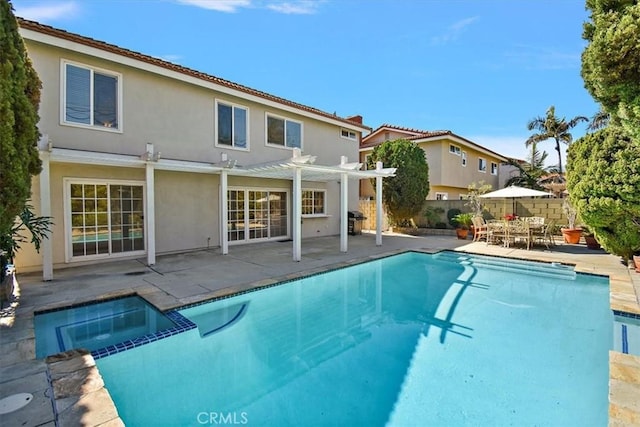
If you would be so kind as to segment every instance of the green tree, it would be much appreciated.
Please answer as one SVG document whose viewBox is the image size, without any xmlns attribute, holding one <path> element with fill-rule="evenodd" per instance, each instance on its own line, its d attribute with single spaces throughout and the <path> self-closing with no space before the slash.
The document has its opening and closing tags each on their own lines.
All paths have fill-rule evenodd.
<svg viewBox="0 0 640 427">
<path fill-rule="evenodd" d="M 565 118 L 558 118 L 555 114 L 555 106 L 550 106 L 544 117 L 537 117 L 529 121 L 527 125 L 528 130 L 537 132 L 529 137 L 525 143 L 527 147 L 533 144 L 552 139 L 555 141 L 555 149 L 558 154 L 558 169 L 561 174 L 563 172 L 561 150 L 561 143 L 568 145 L 572 142 L 573 138 L 570 132 L 578 123 L 589 120 L 583 116 L 577 116 L 567 122 Z"/>
<path fill-rule="evenodd" d="M 640 141 L 640 42 L 640 3 L 636 0 L 586 0 L 586 8 L 591 11 L 590 21 L 584 24 L 583 38 L 589 42 L 582 54 L 582 68 L 581 73 L 587 89 L 591 94 L 613 118 L 617 119 L 635 141 Z"/>
<path fill-rule="evenodd" d="M 391 223 L 395 225 L 405 225 L 412 222 L 412 218 L 421 212 L 425 200 L 429 192 L 429 170 L 424 151 L 413 142 L 402 139 L 391 141 L 387 141 L 375 147 L 368 160 L 370 168 L 375 168 L 376 162 L 381 161 L 385 168 L 397 168 L 395 177 L 383 179 L 383 202 Z M 374 187 L 376 180 L 372 180 Z"/>
<path fill-rule="evenodd" d="M 534 141 L 530 143 L 531 151 L 527 158 L 527 162 L 523 164 L 513 159 L 509 159 L 508 163 L 518 169 L 519 174 L 511 177 L 506 183 L 506 186 L 514 185 L 532 189 L 543 190 L 538 180 L 549 170 L 544 165 L 548 154 L 546 151 L 540 152 L 537 148 L 537 142 Z"/>
<path fill-rule="evenodd" d="M 16 218 L 24 212 L 31 193 L 31 178 L 40 172 L 41 164 L 38 154 L 37 143 L 39 136 L 37 125 L 39 118 L 37 112 L 40 99 L 41 83 L 27 55 L 23 41 L 18 32 L 18 26 L 10 3 L 6 0 L 0 0 L 0 233 L 1 251 L 9 252 L 11 249 L 8 243 L 14 236 Z M 5 266 L 3 262 L 1 274 Z"/>
<path fill-rule="evenodd" d="M 632 143 L 625 131 L 620 126 L 611 126 L 580 138 L 569 147 L 568 156 L 567 185 L 572 203 L 577 209 L 581 219 L 595 234 L 602 246 L 610 252 L 628 259 L 640 248 L 640 145 Z"/>
</svg>

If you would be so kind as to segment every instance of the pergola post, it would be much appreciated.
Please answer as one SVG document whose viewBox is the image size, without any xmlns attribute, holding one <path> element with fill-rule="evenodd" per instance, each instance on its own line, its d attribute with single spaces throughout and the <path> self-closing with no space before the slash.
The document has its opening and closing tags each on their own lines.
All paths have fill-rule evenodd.
<svg viewBox="0 0 640 427">
<path fill-rule="evenodd" d="M 42 169 L 39 176 L 40 198 L 40 215 L 46 217 L 51 217 L 50 173 L 50 152 L 46 150 L 40 152 L 40 156 L 42 163 Z M 53 280 L 52 240 L 50 236 L 49 238 L 43 239 L 41 243 L 43 281 L 49 281 Z M 46 135 L 42 137 L 44 141 L 48 146 L 48 138 Z"/>
<path fill-rule="evenodd" d="M 146 161 L 147 159 L 146 168 L 145 191 L 146 206 L 145 219 L 145 232 L 147 239 L 147 264 L 150 266 L 156 264 L 155 231 L 155 179 L 153 158 L 154 152 L 153 144 L 147 142 Z"/>
<path fill-rule="evenodd" d="M 382 176 L 378 175 L 376 178 L 376 245 L 381 247 L 382 243 Z M 376 164 L 376 171 L 380 173 L 382 172 L 383 164 L 380 160 Z"/>
<path fill-rule="evenodd" d="M 295 167 L 293 173 L 293 190 L 292 223 L 293 251 L 293 261 L 299 262 L 301 259 L 301 210 L 302 198 L 301 191 L 302 169 L 299 167 Z"/>
<path fill-rule="evenodd" d="M 341 173 L 340 190 L 340 252 L 347 252 L 348 248 L 348 177 L 348 173 Z M 347 156 L 341 156 L 341 165 L 346 165 L 347 161 Z"/>
<path fill-rule="evenodd" d="M 221 220 L 220 234 L 221 250 L 223 255 L 228 255 L 228 211 L 227 207 L 228 203 L 228 174 L 226 170 L 222 170 L 220 174 L 220 222 Z"/>
</svg>

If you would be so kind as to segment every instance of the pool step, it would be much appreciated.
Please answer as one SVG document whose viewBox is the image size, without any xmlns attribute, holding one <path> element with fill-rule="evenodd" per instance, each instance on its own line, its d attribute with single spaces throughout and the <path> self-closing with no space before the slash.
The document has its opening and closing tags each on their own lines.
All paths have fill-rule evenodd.
<svg viewBox="0 0 640 427">
<path fill-rule="evenodd" d="M 232 306 L 220 308 L 211 311 L 207 311 L 191 316 L 187 316 L 191 321 L 197 325 L 199 332 L 201 338 L 205 338 L 223 330 L 231 326 L 237 322 L 243 317 L 247 310 L 248 302 L 231 305 Z"/>
<path fill-rule="evenodd" d="M 514 259 L 508 259 L 478 255 L 474 255 L 445 251 L 434 255 L 434 259 L 441 261 L 457 263 L 461 265 L 524 274 L 528 276 L 532 276 L 554 278 L 569 280 L 575 280 L 576 274 L 572 267 L 556 263 L 542 263 L 526 261 Z"/>
</svg>

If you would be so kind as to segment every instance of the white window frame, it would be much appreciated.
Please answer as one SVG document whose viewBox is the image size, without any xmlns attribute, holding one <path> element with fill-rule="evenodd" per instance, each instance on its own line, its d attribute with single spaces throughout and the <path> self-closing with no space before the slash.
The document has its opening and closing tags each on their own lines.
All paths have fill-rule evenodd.
<svg viewBox="0 0 640 427">
<path fill-rule="evenodd" d="M 340 137 L 344 139 L 352 140 L 353 141 L 358 141 L 357 132 L 348 129 L 342 128 L 340 130 Z"/>
<path fill-rule="evenodd" d="M 436 192 L 435 195 L 435 200 L 448 200 L 448 192 Z"/>
<path fill-rule="evenodd" d="M 65 59 L 61 59 L 60 84 L 60 125 L 76 127 L 115 133 L 123 133 L 123 78 L 122 74 L 109 70 Z M 90 115 L 90 124 L 86 124 L 68 121 L 66 119 L 66 75 L 67 65 L 71 65 L 79 68 L 83 68 L 89 70 L 91 74 L 90 83 L 90 104 L 91 108 Z M 117 78 L 117 120 L 118 126 L 117 128 L 105 126 L 93 125 L 93 119 L 94 115 L 93 106 L 94 91 L 93 86 L 93 76 L 94 72 Z"/>
<path fill-rule="evenodd" d="M 461 151 L 461 163 L 463 167 L 466 167 L 467 165 L 467 152 L 465 151 Z"/>
<path fill-rule="evenodd" d="M 460 156 L 461 154 L 461 148 L 458 146 L 454 144 L 449 144 L 449 153 L 455 155 Z"/>
<path fill-rule="evenodd" d="M 305 218 L 322 217 L 328 217 L 327 210 L 327 193 L 326 189 L 308 188 L 303 188 L 302 191 L 301 204 L 304 209 L 305 202 L 304 193 L 307 192 L 313 192 L 313 197 L 311 202 L 311 206 L 315 209 L 315 203 L 312 203 L 315 201 L 316 193 L 323 193 L 323 204 L 322 208 L 323 212 L 322 213 L 302 214 L 300 215 Z"/>
<path fill-rule="evenodd" d="M 485 158 L 481 157 L 479 157 L 478 160 L 478 171 L 482 173 L 486 173 L 487 171 L 487 161 Z M 484 168 L 481 167 L 481 164 L 484 163 Z"/>
<path fill-rule="evenodd" d="M 250 120 L 249 116 L 250 112 L 248 107 L 243 105 L 230 102 L 223 100 L 216 99 L 214 109 L 215 107 L 214 118 L 215 122 L 214 141 L 215 147 L 241 151 L 250 151 L 250 131 L 249 126 Z M 218 106 L 221 104 L 232 108 L 232 145 L 218 144 L 218 129 L 219 125 L 218 116 Z M 245 125 L 246 129 L 246 147 L 237 147 L 234 145 L 235 127 L 235 117 L 233 113 L 236 108 L 245 110 L 246 116 L 246 121 Z"/>
<path fill-rule="evenodd" d="M 80 178 L 63 178 L 64 231 L 65 247 L 65 261 L 68 263 L 85 261 L 99 259 L 110 259 L 130 257 L 138 257 L 147 253 L 147 229 L 149 222 L 145 219 L 143 222 L 145 237 L 145 249 L 140 251 L 133 251 L 91 255 L 79 256 L 73 256 L 72 237 L 70 232 L 72 228 L 71 207 L 71 184 L 78 184 L 111 185 L 121 185 L 142 186 L 143 217 L 147 219 L 146 205 L 146 186 L 145 181 L 123 180 L 105 179 L 107 180 Z M 110 214 L 108 220 L 108 227 L 110 231 L 112 226 Z M 109 213 L 111 211 L 109 205 Z"/>
<path fill-rule="evenodd" d="M 227 189 L 229 191 L 243 191 L 245 194 L 245 203 L 243 207 L 244 215 L 245 232 L 244 239 L 229 241 L 228 245 L 239 245 L 264 241 L 274 241 L 288 239 L 291 237 L 291 222 L 292 210 L 290 189 L 277 187 L 254 187 L 232 186 Z M 250 213 L 248 199 L 248 194 L 250 191 L 273 192 L 282 192 L 286 194 L 287 214 L 286 235 L 274 237 L 255 238 L 251 239 L 249 231 L 247 227 L 249 220 Z"/>
<path fill-rule="evenodd" d="M 292 150 L 295 148 L 299 148 L 303 151 L 304 143 L 304 124 L 302 121 L 296 120 L 283 116 L 267 112 L 265 115 L 265 145 L 271 147 L 279 148 L 283 149 Z M 285 121 L 284 122 L 284 145 L 269 143 L 268 138 L 269 138 L 268 131 L 268 122 L 269 118 L 273 118 Z M 287 122 L 296 123 L 300 125 L 300 147 L 293 147 L 287 146 L 286 136 Z"/>
<path fill-rule="evenodd" d="M 495 162 L 491 162 L 491 175 L 498 175 L 498 164 Z"/>
</svg>

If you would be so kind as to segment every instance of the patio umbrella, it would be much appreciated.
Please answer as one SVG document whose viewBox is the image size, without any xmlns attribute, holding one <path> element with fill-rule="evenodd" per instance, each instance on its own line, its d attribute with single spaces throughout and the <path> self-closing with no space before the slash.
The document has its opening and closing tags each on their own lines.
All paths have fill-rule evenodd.
<svg viewBox="0 0 640 427">
<path fill-rule="evenodd" d="M 533 197 L 554 197 L 554 194 L 546 192 L 518 186 L 513 185 L 508 187 L 478 196 L 478 197 L 483 198 L 504 198 L 506 204 L 506 199 L 511 199 L 514 206 L 516 198 Z M 504 210 L 504 204 L 503 207 Z"/>
</svg>

